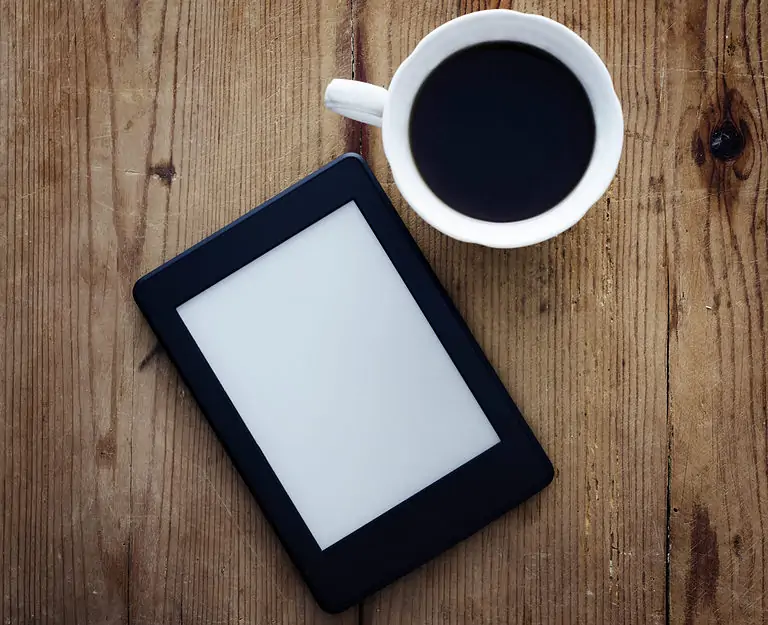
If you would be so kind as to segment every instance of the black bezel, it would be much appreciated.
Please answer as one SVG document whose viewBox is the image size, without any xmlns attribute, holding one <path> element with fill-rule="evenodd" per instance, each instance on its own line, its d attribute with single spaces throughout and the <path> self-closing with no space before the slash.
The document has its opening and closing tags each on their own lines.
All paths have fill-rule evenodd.
<svg viewBox="0 0 768 625">
<path fill-rule="evenodd" d="M 326 611 L 338 613 L 465 538 L 546 486 L 553 477 L 552 465 L 362 157 L 355 154 L 344 155 L 140 279 L 133 288 L 135 300 L 183 378 L 316 599 Z M 501 439 L 500 443 L 325 550 L 320 549 L 179 316 L 178 306 L 350 201 L 354 200 Z"/>
</svg>

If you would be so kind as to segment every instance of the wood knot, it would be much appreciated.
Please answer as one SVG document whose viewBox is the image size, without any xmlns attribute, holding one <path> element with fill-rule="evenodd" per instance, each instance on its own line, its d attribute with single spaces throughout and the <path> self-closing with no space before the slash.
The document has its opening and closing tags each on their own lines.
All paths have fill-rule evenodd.
<svg viewBox="0 0 768 625">
<path fill-rule="evenodd" d="M 745 140 L 744 135 L 736 125 L 730 118 L 726 118 L 712 130 L 710 137 L 710 151 L 713 157 L 722 161 L 731 161 L 735 160 L 743 153 L 745 146 Z"/>
<path fill-rule="evenodd" d="M 147 171 L 148 175 L 157 177 L 166 187 L 170 187 L 173 180 L 176 176 L 176 170 L 174 165 L 171 161 L 154 164 L 150 166 Z"/>
<path fill-rule="evenodd" d="M 755 154 L 756 150 L 751 130 L 755 125 L 756 121 L 749 106 L 737 89 L 728 89 L 726 84 L 724 98 L 721 104 L 713 102 L 699 110 L 698 126 L 693 135 L 690 150 L 693 161 L 700 170 L 702 178 L 706 185 L 714 189 L 720 194 L 727 188 L 731 194 L 738 193 L 738 186 L 728 183 L 731 175 L 738 181 L 744 181 L 750 176 L 755 162 Z"/>
<path fill-rule="evenodd" d="M 114 435 L 111 432 L 110 434 L 100 437 L 96 445 L 96 450 L 97 454 L 96 459 L 99 465 L 104 465 L 113 466 L 116 460 L 117 446 Z"/>
</svg>

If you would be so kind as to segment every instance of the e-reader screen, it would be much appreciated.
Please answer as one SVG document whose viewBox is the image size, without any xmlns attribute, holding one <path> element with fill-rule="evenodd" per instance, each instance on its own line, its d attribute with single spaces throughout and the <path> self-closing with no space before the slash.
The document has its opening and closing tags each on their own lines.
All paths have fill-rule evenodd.
<svg viewBox="0 0 768 625">
<path fill-rule="evenodd" d="M 324 550 L 497 444 L 500 439 L 354 201 L 349 202 L 177 307 L 177 312 L 320 548 Z"/>
</svg>

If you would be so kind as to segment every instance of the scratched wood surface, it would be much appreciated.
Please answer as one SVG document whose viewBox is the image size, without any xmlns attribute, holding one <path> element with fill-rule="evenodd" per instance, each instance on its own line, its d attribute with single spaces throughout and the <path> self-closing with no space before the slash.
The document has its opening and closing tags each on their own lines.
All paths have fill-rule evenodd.
<svg viewBox="0 0 768 625">
<path fill-rule="evenodd" d="M 768 623 L 768 353 L 768 229 L 768 40 L 762 39 L 768 27 L 768 7 L 765 3 L 687 2 L 669 4 L 664 97 L 670 139 L 675 138 L 665 150 L 667 164 L 657 187 L 667 215 L 666 239 L 670 262 L 669 287 L 669 398 L 670 458 L 671 620 L 686 623 Z"/>
<path fill-rule="evenodd" d="M 2 435 L 0 497 L 0 610 L 1 623 L 330 623 L 318 609 L 168 361 L 154 348 L 155 340 L 131 301 L 130 288 L 138 277 L 338 154 L 344 146 L 342 122 L 323 112 L 319 94 L 328 76 L 351 73 L 349 10 L 345 1 L 291 3 L 223 2 L 7 2 L 0 2 L 0 258 L 0 362 Z M 356 623 L 354 610 L 339 622 Z"/>
<path fill-rule="evenodd" d="M 490 7 L 474 1 L 306 0 L 302 2 L 75 0 L 57 5 L 43 0 L 0 0 L 0 503 L 0 623 L 215 623 L 768 623 L 766 529 L 768 514 L 768 331 L 763 293 L 768 289 L 768 194 L 766 48 L 767 9 L 761 1 L 527 0 L 501 6 L 549 15 L 579 32 L 606 60 L 625 110 L 625 151 L 614 185 L 579 225 L 551 242 L 521 251 L 492 251 L 451 241 L 426 226 L 405 206 L 391 180 L 378 131 L 336 118 L 321 109 L 321 92 L 328 79 L 341 75 L 384 84 L 424 33 L 458 14 Z M 558 477 L 545 492 L 459 546 L 343 615 L 331 618 L 319 612 L 194 404 L 130 300 L 130 285 L 139 276 L 347 149 L 364 153 L 556 465 Z"/>
</svg>

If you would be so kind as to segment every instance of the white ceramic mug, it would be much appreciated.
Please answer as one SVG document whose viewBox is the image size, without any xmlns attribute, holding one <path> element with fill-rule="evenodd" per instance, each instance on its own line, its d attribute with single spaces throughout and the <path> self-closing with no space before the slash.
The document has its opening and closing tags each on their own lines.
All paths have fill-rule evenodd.
<svg viewBox="0 0 768 625">
<path fill-rule="evenodd" d="M 388 89 L 352 80 L 336 79 L 328 85 L 325 95 L 325 106 L 341 115 L 382 128 L 384 149 L 397 186 L 408 203 L 423 219 L 442 232 L 459 240 L 500 248 L 520 247 L 541 242 L 557 235 L 574 225 L 605 192 L 614 176 L 619 162 L 623 140 L 622 110 L 609 73 L 598 55 L 583 39 L 563 25 L 542 16 L 500 9 L 472 13 L 447 22 L 427 35 L 397 69 Z M 477 44 L 494 41 L 512 41 L 531 45 L 550 53 L 566 65 L 580 81 L 588 96 L 595 118 L 595 142 L 590 163 L 578 184 L 563 200 L 543 213 L 521 221 L 501 223 L 482 221 L 463 214 L 444 203 L 422 179 L 411 152 L 409 136 L 409 118 L 415 97 L 424 80 L 445 59 L 460 50 Z"/>
</svg>

